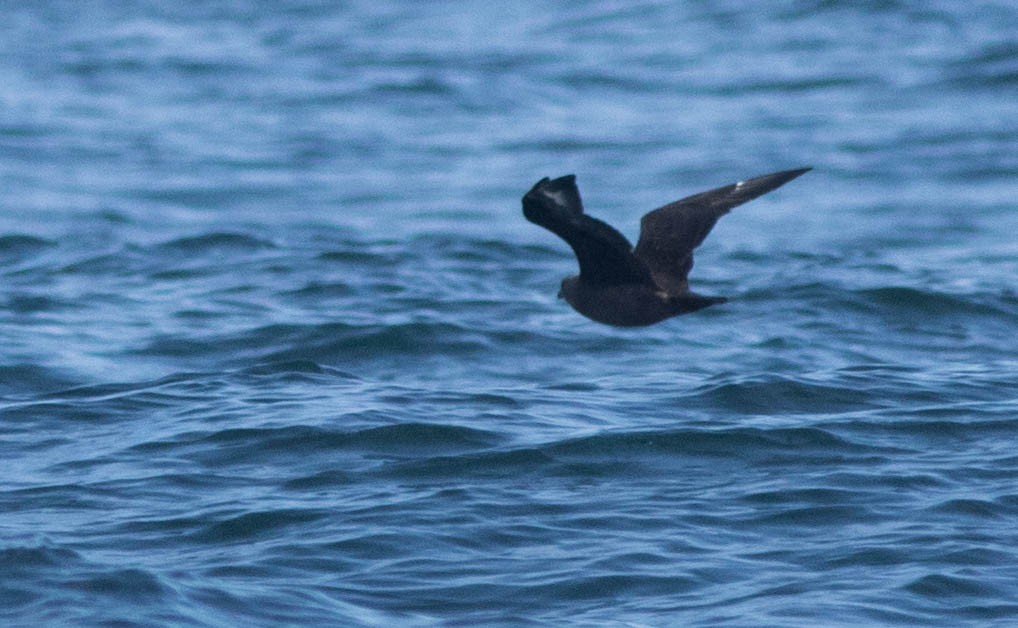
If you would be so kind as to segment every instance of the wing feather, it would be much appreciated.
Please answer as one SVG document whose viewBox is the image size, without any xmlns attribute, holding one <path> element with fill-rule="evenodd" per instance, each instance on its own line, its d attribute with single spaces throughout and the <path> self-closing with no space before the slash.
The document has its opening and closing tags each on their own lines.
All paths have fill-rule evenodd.
<svg viewBox="0 0 1018 628">
<path fill-rule="evenodd" d="M 632 245 L 622 234 L 606 223 L 584 213 L 574 174 L 553 179 L 543 178 L 522 199 L 524 216 L 530 221 L 551 231 L 567 242 L 573 250 L 579 262 L 581 280 L 590 284 L 605 285 L 644 284 L 654 286 L 653 280 L 647 268 L 633 253 Z"/>
<path fill-rule="evenodd" d="M 812 169 L 810 167 L 773 173 L 700 193 L 671 203 L 650 212 L 642 218 L 640 236 L 634 254 L 650 271 L 656 284 L 670 294 L 681 294 L 688 291 L 688 274 L 693 265 L 693 252 L 705 239 L 719 219 L 733 208 L 774 189 Z"/>
</svg>

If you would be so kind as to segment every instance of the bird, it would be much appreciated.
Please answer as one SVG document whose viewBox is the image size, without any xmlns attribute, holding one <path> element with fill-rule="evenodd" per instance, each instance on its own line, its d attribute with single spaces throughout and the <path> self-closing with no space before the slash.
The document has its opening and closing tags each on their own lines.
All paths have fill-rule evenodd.
<svg viewBox="0 0 1018 628">
<path fill-rule="evenodd" d="M 575 310 L 593 321 L 617 327 L 637 327 L 651 325 L 672 317 L 693 312 L 728 301 L 725 297 L 700 295 L 689 288 L 688 275 L 693 266 L 693 251 L 701 245 L 718 220 L 733 208 L 779 187 L 809 171 L 812 167 L 803 167 L 759 176 L 696 194 L 665 205 L 644 215 L 641 220 L 639 239 L 635 247 L 617 230 L 608 224 L 585 213 L 574 175 L 541 179 L 522 197 L 523 213 L 527 220 L 549 230 L 570 245 L 579 262 L 579 274 L 562 279 L 559 295 Z"/>
</svg>

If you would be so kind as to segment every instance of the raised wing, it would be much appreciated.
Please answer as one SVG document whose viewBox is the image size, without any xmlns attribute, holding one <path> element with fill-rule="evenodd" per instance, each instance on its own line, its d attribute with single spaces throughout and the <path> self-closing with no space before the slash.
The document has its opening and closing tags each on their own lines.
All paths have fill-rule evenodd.
<svg viewBox="0 0 1018 628">
<path fill-rule="evenodd" d="M 701 244 L 719 219 L 733 208 L 777 188 L 812 169 L 810 167 L 773 173 L 718 188 L 679 200 L 652 211 L 642 217 L 640 237 L 634 252 L 636 257 L 648 267 L 656 284 L 670 294 L 682 294 L 688 290 L 688 274 L 693 265 L 693 250 Z"/>
<path fill-rule="evenodd" d="M 563 239 L 571 246 L 579 262 L 581 280 L 587 283 L 603 285 L 644 284 L 654 286 L 649 270 L 633 255 L 632 246 L 623 235 L 609 225 L 584 213 L 574 174 L 552 180 L 545 178 L 538 182 L 522 199 L 524 216 L 530 221 L 551 231 Z"/>
</svg>

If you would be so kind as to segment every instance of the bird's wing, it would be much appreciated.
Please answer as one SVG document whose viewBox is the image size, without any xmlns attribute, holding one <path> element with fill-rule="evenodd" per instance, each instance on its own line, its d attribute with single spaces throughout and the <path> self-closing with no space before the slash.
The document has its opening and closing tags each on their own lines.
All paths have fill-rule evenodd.
<svg viewBox="0 0 1018 628">
<path fill-rule="evenodd" d="M 674 202 L 647 213 L 642 219 L 640 237 L 634 252 L 636 257 L 648 267 L 656 284 L 669 294 L 682 294 L 688 290 L 688 274 L 693 265 L 693 250 L 701 244 L 719 219 L 733 208 L 774 189 L 812 169 L 810 167 L 773 173 L 700 193 Z"/>
<path fill-rule="evenodd" d="M 574 251 L 579 262 L 580 276 L 584 282 L 601 285 L 643 284 L 654 287 L 650 273 L 643 263 L 634 256 L 630 242 L 620 233 L 608 224 L 583 213 L 583 207 L 573 174 L 552 180 L 545 178 L 538 182 L 522 199 L 524 216 L 530 221 L 551 231 L 566 241 Z"/>
</svg>

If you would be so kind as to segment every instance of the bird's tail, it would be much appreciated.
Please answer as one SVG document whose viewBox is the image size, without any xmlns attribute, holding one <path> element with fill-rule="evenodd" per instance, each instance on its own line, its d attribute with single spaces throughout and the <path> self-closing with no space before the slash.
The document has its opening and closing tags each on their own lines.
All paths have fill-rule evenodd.
<svg viewBox="0 0 1018 628">
<path fill-rule="evenodd" d="M 700 295 L 692 292 L 688 292 L 684 294 L 671 297 L 668 299 L 676 308 L 677 313 L 682 314 L 694 312 L 710 306 L 724 303 L 729 300 L 725 297 Z"/>
</svg>

